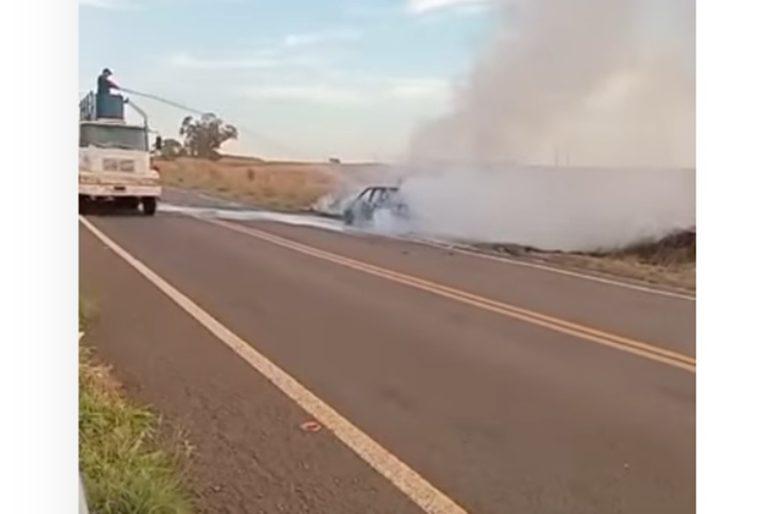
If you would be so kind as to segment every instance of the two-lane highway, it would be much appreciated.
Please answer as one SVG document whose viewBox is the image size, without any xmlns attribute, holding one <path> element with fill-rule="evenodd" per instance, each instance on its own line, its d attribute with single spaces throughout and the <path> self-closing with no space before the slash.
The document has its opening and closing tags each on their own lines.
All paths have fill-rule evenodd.
<svg viewBox="0 0 768 514">
<path fill-rule="evenodd" d="M 458 253 L 413 242 L 268 222 L 234 222 L 163 213 L 152 219 L 135 216 L 90 216 L 89 223 L 286 372 L 431 484 L 468 511 L 493 513 L 528 512 L 693 513 L 695 486 L 695 301 L 681 297 L 654 293 Z M 88 275 L 94 252 L 111 252 L 86 226 L 81 226 L 81 274 L 85 289 L 98 291 L 99 285 Z M 131 280 L 147 280 L 136 272 Z"/>
</svg>

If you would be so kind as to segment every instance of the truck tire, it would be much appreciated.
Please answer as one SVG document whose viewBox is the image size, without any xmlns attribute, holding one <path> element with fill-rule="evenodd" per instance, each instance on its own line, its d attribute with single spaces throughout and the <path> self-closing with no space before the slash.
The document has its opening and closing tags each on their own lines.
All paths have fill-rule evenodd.
<svg viewBox="0 0 768 514">
<path fill-rule="evenodd" d="M 143 197 L 142 200 L 142 206 L 144 215 L 153 216 L 155 213 L 157 205 L 157 199 L 154 197 Z"/>
<path fill-rule="evenodd" d="M 90 202 L 87 196 L 83 195 L 78 195 L 78 206 L 79 214 L 88 214 L 90 210 Z"/>
<path fill-rule="evenodd" d="M 138 197 L 123 197 L 117 199 L 116 203 L 118 208 L 122 209 L 131 210 L 136 210 L 139 206 L 140 201 Z"/>
</svg>

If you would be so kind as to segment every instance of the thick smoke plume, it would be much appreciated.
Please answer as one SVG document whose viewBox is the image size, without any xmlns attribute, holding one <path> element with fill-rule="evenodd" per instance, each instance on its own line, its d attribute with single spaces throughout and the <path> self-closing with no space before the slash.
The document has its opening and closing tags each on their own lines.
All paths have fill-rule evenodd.
<svg viewBox="0 0 768 514">
<path fill-rule="evenodd" d="M 695 95 L 694 90 L 694 0 L 498 0 L 500 26 L 488 49 L 480 56 L 467 82 L 458 90 L 454 112 L 421 128 L 411 142 L 411 173 L 405 179 L 401 190 L 411 204 L 416 230 L 467 239 L 501 241 L 565 250 L 584 250 L 615 247 L 695 225 L 694 182 Z"/>
<path fill-rule="evenodd" d="M 416 173 L 407 177 L 401 186 L 401 192 L 412 211 L 412 218 L 400 231 L 413 231 L 451 239 L 522 244 L 546 250 L 584 251 L 617 249 L 639 241 L 658 239 L 676 230 L 687 229 L 695 225 L 695 178 L 692 170 L 671 169 L 547 168 L 515 166 L 479 171 L 476 167 L 454 168 L 437 173 Z"/>
<path fill-rule="evenodd" d="M 456 111 L 422 129 L 414 138 L 412 152 L 414 159 L 444 160 L 472 162 L 512 162 L 545 165 L 687 167 L 694 166 L 694 0 L 500 0 L 501 22 L 490 48 L 480 56 L 466 86 L 458 92 Z"/>
</svg>

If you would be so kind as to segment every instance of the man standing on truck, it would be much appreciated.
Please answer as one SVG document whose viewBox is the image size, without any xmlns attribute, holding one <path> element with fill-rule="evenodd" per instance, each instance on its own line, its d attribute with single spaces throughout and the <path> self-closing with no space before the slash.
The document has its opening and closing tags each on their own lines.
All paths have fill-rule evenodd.
<svg viewBox="0 0 768 514">
<path fill-rule="evenodd" d="M 123 107 L 122 109 L 123 100 L 120 95 L 113 95 L 111 92 L 112 89 L 121 89 L 118 85 L 111 80 L 112 71 L 106 67 L 98 77 L 97 82 L 96 107 L 96 118 L 108 118 L 123 119 Z"/>
<path fill-rule="evenodd" d="M 111 89 L 120 89 L 118 85 L 113 82 L 110 78 L 112 74 L 111 70 L 106 67 L 98 77 L 97 82 L 97 96 L 105 95 L 109 95 L 111 93 Z"/>
</svg>

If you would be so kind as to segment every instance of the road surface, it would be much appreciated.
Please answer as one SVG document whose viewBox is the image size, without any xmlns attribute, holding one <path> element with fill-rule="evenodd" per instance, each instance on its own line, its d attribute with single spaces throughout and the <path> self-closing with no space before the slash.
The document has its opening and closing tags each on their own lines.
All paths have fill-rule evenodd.
<svg viewBox="0 0 768 514">
<path fill-rule="evenodd" d="M 483 513 L 689 513 L 695 509 L 695 301 L 492 260 L 408 241 L 266 221 L 199 219 L 177 211 L 154 216 L 87 216 L 86 223 L 139 261 L 306 388 L 461 509 Z M 197 491 L 205 508 L 215 512 L 420 512 L 422 508 L 402 487 L 366 463 L 328 430 L 312 433 L 299 428 L 312 417 L 194 319 L 81 223 L 80 236 L 81 294 L 95 303 L 98 315 L 89 336 L 129 389 L 187 428 L 197 451 L 192 475 L 206 488 Z M 176 191 L 170 200 L 179 205 L 210 206 L 198 196 Z"/>
</svg>

